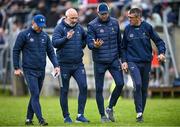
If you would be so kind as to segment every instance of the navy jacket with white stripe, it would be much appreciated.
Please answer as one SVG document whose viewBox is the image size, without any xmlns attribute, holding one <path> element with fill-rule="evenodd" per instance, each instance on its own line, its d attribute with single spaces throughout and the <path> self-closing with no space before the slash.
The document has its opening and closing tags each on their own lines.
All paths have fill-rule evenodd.
<svg viewBox="0 0 180 127">
<path fill-rule="evenodd" d="M 92 51 L 93 58 L 94 62 L 101 63 L 111 63 L 113 60 L 118 59 L 120 58 L 121 54 L 121 47 L 120 49 L 121 43 L 121 35 L 118 22 L 115 18 L 111 17 L 109 17 L 107 21 L 103 22 L 98 17 L 96 18 L 88 24 L 87 42 L 88 44 L 89 49 L 93 50 Z M 99 39 L 103 40 L 104 43 L 98 48 L 94 47 L 93 39 Z"/>
<path fill-rule="evenodd" d="M 129 24 L 125 29 L 123 36 L 122 45 L 122 62 L 151 62 L 152 58 L 152 49 L 151 42 L 150 40 L 152 39 L 156 46 L 158 50 L 158 54 L 162 54 L 161 53 L 165 54 L 166 49 L 164 41 L 162 40 L 152 27 L 151 25 L 144 21 L 139 25 L 141 26 L 133 26 Z"/>
<path fill-rule="evenodd" d="M 31 27 L 27 29 L 19 33 L 19 34 L 17 37 L 15 44 L 13 48 L 13 60 L 14 68 L 16 69 L 20 68 L 19 61 L 20 63 L 20 54 L 22 50 L 22 65 L 23 69 L 28 69 L 41 71 L 45 71 L 46 61 L 46 54 L 47 54 L 49 58 L 54 66 L 54 67 L 58 67 L 58 64 L 56 56 L 50 39 L 46 32 L 41 31 L 40 33 L 35 32 Z"/>
<path fill-rule="evenodd" d="M 82 58 L 84 54 L 83 51 L 86 45 L 86 34 L 82 26 L 78 23 L 74 26 L 72 27 L 67 24 L 64 20 L 63 18 L 59 25 L 57 25 L 55 29 L 52 37 L 52 41 L 53 45 L 56 49 L 57 58 L 60 65 L 65 64 L 78 64 L 82 62 Z M 73 38 L 68 39 L 67 36 L 67 32 L 71 30 L 75 31 L 72 37 Z"/>
</svg>

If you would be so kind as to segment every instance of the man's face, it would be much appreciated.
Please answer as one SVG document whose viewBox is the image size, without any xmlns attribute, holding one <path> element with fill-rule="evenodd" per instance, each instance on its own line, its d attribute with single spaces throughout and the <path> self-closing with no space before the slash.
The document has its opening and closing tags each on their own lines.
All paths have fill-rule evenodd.
<svg viewBox="0 0 180 127">
<path fill-rule="evenodd" d="M 109 13 L 101 13 L 103 14 L 98 13 L 99 17 L 102 21 L 107 21 L 108 17 L 109 17 Z"/>
<path fill-rule="evenodd" d="M 68 21 L 70 26 L 74 26 L 78 21 L 78 15 L 76 14 L 70 14 L 72 15 L 68 15 L 67 18 Z"/>
<path fill-rule="evenodd" d="M 33 27 L 36 32 L 41 32 L 42 30 L 42 28 L 38 27 L 38 25 L 34 22 L 32 22 Z"/>
<path fill-rule="evenodd" d="M 139 24 L 140 18 L 141 17 L 134 15 L 136 14 L 128 14 L 128 17 L 131 25 L 135 26 Z"/>
</svg>

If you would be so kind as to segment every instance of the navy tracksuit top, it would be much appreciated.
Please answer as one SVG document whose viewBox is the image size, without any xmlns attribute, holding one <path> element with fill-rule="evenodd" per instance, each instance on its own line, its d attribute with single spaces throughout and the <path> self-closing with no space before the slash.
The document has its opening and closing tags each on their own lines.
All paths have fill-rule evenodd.
<svg viewBox="0 0 180 127">
<path fill-rule="evenodd" d="M 20 55 L 20 51 L 22 51 L 22 65 L 23 69 L 28 69 L 40 71 L 44 71 L 45 70 L 46 62 L 46 52 L 54 67 L 58 67 L 58 63 L 56 58 L 54 50 L 49 37 L 46 33 L 42 31 L 39 33 L 38 33 L 31 28 L 31 27 L 27 29 L 19 33 L 19 34 L 17 37 L 15 44 L 13 48 L 13 60 L 14 68 L 16 69 L 20 68 L 19 63 Z"/>
<path fill-rule="evenodd" d="M 96 18 L 88 24 L 88 28 L 87 39 L 88 46 L 92 51 L 93 58 L 94 62 L 101 63 L 110 63 L 114 60 L 119 58 L 121 54 L 121 47 L 120 49 L 121 41 L 121 35 L 118 22 L 115 18 L 109 17 L 107 21 L 106 22 L 102 22 L 99 18 L 98 16 L 97 18 Z M 100 46 L 102 47 L 96 48 L 94 46 L 93 39 L 99 39 L 103 40 L 104 43 Z"/>
<path fill-rule="evenodd" d="M 152 48 L 150 39 L 152 39 L 158 49 L 158 54 L 164 53 L 165 55 L 165 50 L 166 50 L 164 41 L 163 41 L 153 29 L 151 25 L 144 21 L 139 25 L 141 26 L 133 26 L 129 24 L 125 29 L 122 42 L 122 62 L 151 62 L 152 58 Z"/>
<path fill-rule="evenodd" d="M 77 64 L 82 62 L 83 52 L 83 47 L 84 49 L 86 45 L 85 41 L 86 37 L 86 34 L 84 30 L 81 25 L 77 23 L 76 25 L 72 27 L 67 24 L 63 19 L 59 25 L 57 25 L 54 31 L 52 38 L 52 42 L 54 47 L 56 48 L 57 58 L 60 65 L 65 64 Z M 72 37 L 73 38 L 68 39 L 67 36 L 67 32 L 71 30 L 73 30 L 75 31 Z"/>
</svg>

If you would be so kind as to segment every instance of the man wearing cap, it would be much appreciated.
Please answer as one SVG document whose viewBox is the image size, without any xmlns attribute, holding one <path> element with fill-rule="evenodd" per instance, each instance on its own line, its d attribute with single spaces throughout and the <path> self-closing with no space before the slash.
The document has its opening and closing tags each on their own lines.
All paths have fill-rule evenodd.
<svg viewBox="0 0 180 127">
<path fill-rule="evenodd" d="M 109 9 L 107 4 L 106 3 L 102 3 L 97 6 L 98 17 L 96 18 L 88 24 L 87 42 L 88 44 L 89 49 L 91 49 L 94 63 L 95 82 L 96 90 L 96 98 L 97 104 L 101 118 L 101 122 L 109 122 L 110 119 L 114 123 L 115 119 L 113 115 L 113 107 L 115 106 L 118 99 L 121 93 L 124 84 L 122 71 L 121 68 L 119 59 L 120 59 L 121 50 L 120 46 L 121 42 L 121 35 L 118 22 L 116 19 L 109 16 Z M 116 85 L 112 93 L 109 104 L 106 109 L 106 114 L 105 116 L 104 106 L 103 91 L 104 81 L 104 77 L 105 73 L 108 69 L 115 81 Z"/>
<path fill-rule="evenodd" d="M 60 90 L 60 103 L 64 119 L 64 123 L 72 123 L 72 120 L 70 116 L 68 105 L 68 94 L 70 78 L 73 77 L 76 81 L 78 85 L 79 89 L 78 104 L 78 114 L 76 120 L 76 122 L 80 122 L 87 123 L 90 121 L 84 117 L 84 111 L 87 98 L 87 85 L 86 74 L 82 58 L 83 56 L 83 49 L 85 48 L 86 44 L 85 42 L 86 38 L 86 34 L 83 28 L 78 22 L 78 14 L 76 10 L 72 8 L 69 8 L 65 13 L 66 17 L 61 20 L 60 24 L 57 25 L 55 29 L 52 37 L 52 41 L 53 45 L 56 49 L 57 57 L 61 70 L 61 76 L 62 82 Z"/>
<path fill-rule="evenodd" d="M 60 71 L 56 56 L 49 37 L 46 33 L 42 31 L 42 28 L 45 27 L 46 23 L 45 17 L 42 15 L 35 15 L 33 18 L 31 27 L 19 33 L 16 40 L 13 50 L 13 59 L 14 69 L 15 69 L 14 73 L 16 76 L 20 76 L 24 75 L 27 82 L 27 83 L 31 96 L 28 107 L 27 112 L 26 120 L 25 124 L 28 125 L 33 125 L 32 121 L 34 113 L 35 113 L 40 125 L 44 126 L 49 124 L 43 119 L 42 115 L 41 108 L 39 100 L 40 93 L 43 85 L 44 75 L 45 77 L 46 56 L 46 52 L 54 67 L 54 71 L 57 75 Z M 20 58 L 20 54 L 22 51 L 22 64 L 23 72 L 19 64 Z"/>
</svg>

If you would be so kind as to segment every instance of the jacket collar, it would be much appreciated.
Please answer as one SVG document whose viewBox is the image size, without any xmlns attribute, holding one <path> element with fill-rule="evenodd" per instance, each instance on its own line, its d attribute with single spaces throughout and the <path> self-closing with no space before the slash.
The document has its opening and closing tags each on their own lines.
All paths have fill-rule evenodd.
<svg viewBox="0 0 180 127">
<path fill-rule="evenodd" d="M 32 32 L 38 34 L 39 34 L 43 31 L 39 32 L 36 32 L 32 27 L 32 26 L 28 29 Z"/>
</svg>

